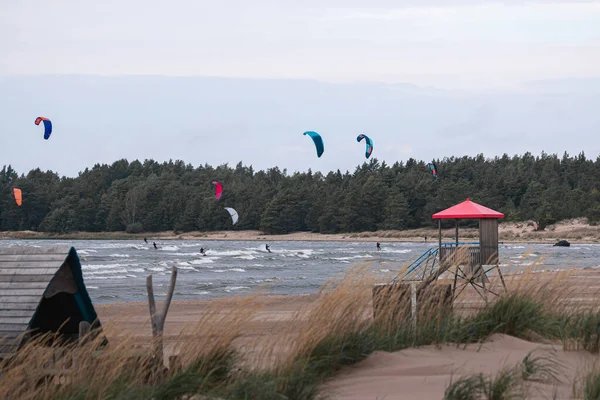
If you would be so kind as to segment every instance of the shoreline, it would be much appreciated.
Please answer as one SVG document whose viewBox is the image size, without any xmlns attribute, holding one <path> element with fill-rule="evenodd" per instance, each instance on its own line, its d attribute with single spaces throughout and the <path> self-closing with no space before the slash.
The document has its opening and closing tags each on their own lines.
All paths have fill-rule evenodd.
<svg viewBox="0 0 600 400">
<path fill-rule="evenodd" d="M 430 228 L 421 228 L 401 231 L 385 230 L 370 232 L 362 232 L 327 234 L 308 232 L 296 232 L 277 235 L 265 234 L 259 230 L 199 232 L 199 231 L 180 233 L 172 231 L 160 232 L 131 233 L 121 232 L 76 232 L 60 234 L 56 233 L 29 231 L 10 231 L 0 232 L 0 240 L 142 240 L 146 237 L 150 241 L 192 240 L 201 241 L 236 241 L 275 242 L 279 241 L 332 242 L 375 242 L 438 243 L 438 230 Z M 600 244 L 600 226 L 591 226 L 581 220 L 571 220 L 552 225 L 543 231 L 535 231 L 531 223 L 500 223 L 499 228 L 499 244 L 553 244 L 560 240 L 567 240 L 572 244 Z M 459 234 L 459 241 L 464 242 L 477 241 L 479 232 L 477 228 L 461 228 Z M 442 241 L 447 242 L 454 241 L 454 228 L 442 230 Z"/>
</svg>

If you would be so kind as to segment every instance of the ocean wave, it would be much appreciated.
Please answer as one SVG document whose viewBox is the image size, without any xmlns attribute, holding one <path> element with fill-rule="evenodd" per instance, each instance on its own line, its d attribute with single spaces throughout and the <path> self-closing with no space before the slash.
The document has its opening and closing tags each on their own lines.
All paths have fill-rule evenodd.
<svg viewBox="0 0 600 400">
<path fill-rule="evenodd" d="M 121 258 L 129 258 L 130 256 L 131 255 L 123 254 L 112 254 L 108 257 Z"/>
<path fill-rule="evenodd" d="M 240 268 L 232 268 L 230 269 L 229 270 L 229 271 L 240 272 L 247 272 L 244 269 Z"/>
<path fill-rule="evenodd" d="M 117 274 L 130 272 L 126 269 L 120 268 L 122 269 L 111 269 L 105 270 L 107 269 L 100 270 L 84 271 L 84 275 L 88 276 L 112 274 Z"/>
<path fill-rule="evenodd" d="M 116 275 L 112 276 L 95 276 L 89 277 L 90 282 L 91 281 L 98 280 L 116 280 L 129 279 L 127 276 L 123 275 Z"/>
<path fill-rule="evenodd" d="M 250 289 L 250 287 L 244 286 L 228 286 L 223 289 L 227 292 L 229 292 L 236 291 L 246 289 Z"/>
<path fill-rule="evenodd" d="M 408 249 L 399 249 L 401 250 L 389 249 L 385 248 L 380 251 L 383 253 L 391 253 L 404 254 L 412 252 L 414 250 Z"/>
<path fill-rule="evenodd" d="M 83 271 L 99 270 L 112 269 L 119 268 L 123 268 L 129 266 L 126 264 L 85 264 L 81 266 Z"/>
<path fill-rule="evenodd" d="M 214 263 L 214 260 L 210 258 L 204 258 L 204 257 L 200 259 L 191 260 L 190 263 L 195 265 L 199 265 L 204 264 Z"/>
<path fill-rule="evenodd" d="M 242 251 L 244 250 L 227 250 L 223 251 L 213 250 L 208 249 L 206 254 L 221 256 L 239 256 L 248 255 L 256 253 L 256 251 L 252 250 Z"/>
<path fill-rule="evenodd" d="M 159 248 L 159 250 L 166 251 L 176 251 L 180 249 L 178 246 L 172 245 L 166 245 L 168 246 L 163 246 Z"/>
</svg>

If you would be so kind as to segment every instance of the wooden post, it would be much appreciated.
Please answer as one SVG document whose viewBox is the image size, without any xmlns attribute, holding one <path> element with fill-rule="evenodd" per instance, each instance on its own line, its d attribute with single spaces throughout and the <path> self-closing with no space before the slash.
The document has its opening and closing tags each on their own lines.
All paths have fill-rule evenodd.
<svg viewBox="0 0 600 400">
<path fill-rule="evenodd" d="M 153 349 L 154 357 L 157 366 L 162 367 L 163 361 L 163 342 L 162 338 L 164 330 L 164 326 L 169 307 L 171 302 L 175 286 L 177 275 L 177 268 L 173 265 L 170 283 L 165 301 L 163 305 L 163 311 L 157 314 L 152 282 L 152 275 L 148 275 L 146 283 L 147 287 L 149 308 L 151 319 L 153 339 Z"/>
<path fill-rule="evenodd" d="M 440 262 L 441 260 L 441 256 L 442 238 L 441 223 L 441 219 L 438 219 L 438 255 L 440 258 Z"/>
<path fill-rule="evenodd" d="M 455 235 L 456 247 L 458 247 L 459 241 L 459 234 L 458 219 L 455 219 Z"/>
<path fill-rule="evenodd" d="M 91 330 L 91 326 L 89 322 L 85 321 L 80 321 L 79 326 L 79 338 L 78 336 L 80 346 L 84 344 L 86 337 L 90 332 Z"/>
<path fill-rule="evenodd" d="M 415 282 L 411 282 L 411 315 L 412 319 L 413 331 L 416 335 L 416 329 L 417 325 L 416 323 L 417 313 L 417 293 L 416 284 Z"/>
</svg>

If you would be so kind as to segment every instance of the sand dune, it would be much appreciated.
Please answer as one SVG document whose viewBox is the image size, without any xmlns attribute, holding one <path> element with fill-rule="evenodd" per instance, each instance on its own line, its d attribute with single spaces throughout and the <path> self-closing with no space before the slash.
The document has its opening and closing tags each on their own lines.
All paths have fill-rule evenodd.
<svg viewBox="0 0 600 400">
<path fill-rule="evenodd" d="M 551 399 L 555 390 L 559 398 L 572 398 L 572 382 L 585 367 L 591 365 L 598 357 L 586 352 L 563 352 L 561 346 L 533 343 L 505 335 L 492 335 L 484 345 L 470 345 L 465 348 L 448 345 L 440 349 L 433 346 L 426 346 L 416 349 L 409 349 L 393 353 L 376 352 L 358 364 L 344 369 L 323 388 L 323 392 L 330 395 L 332 399 L 354 400 L 383 399 L 387 400 L 420 399 L 442 399 L 446 388 L 450 381 L 463 375 L 477 373 L 494 374 L 506 367 L 510 368 L 522 361 L 529 352 L 535 349 L 547 355 L 555 349 L 556 359 L 563 365 L 564 378 L 562 383 L 555 385 L 551 384 L 535 383 L 530 389 L 528 399 Z"/>
</svg>

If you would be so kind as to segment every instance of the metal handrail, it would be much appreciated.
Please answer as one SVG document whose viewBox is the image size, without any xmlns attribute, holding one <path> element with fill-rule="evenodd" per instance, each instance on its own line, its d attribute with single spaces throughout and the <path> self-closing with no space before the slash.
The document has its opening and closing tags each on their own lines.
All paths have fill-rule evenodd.
<svg viewBox="0 0 600 400">
<path fill-rule="evenodd" d="M 419 267 L 422 263 L 426 261 L 433 256 L 436 256 L 439 250 L 438 246 L 427 250 L 407 267 L 407 271 L 404 276 L 405 277 L 407 276 Z M 397 275 L 389 282 L 395 282 L 398 278 L 399 275 Z"/>
</svg>

